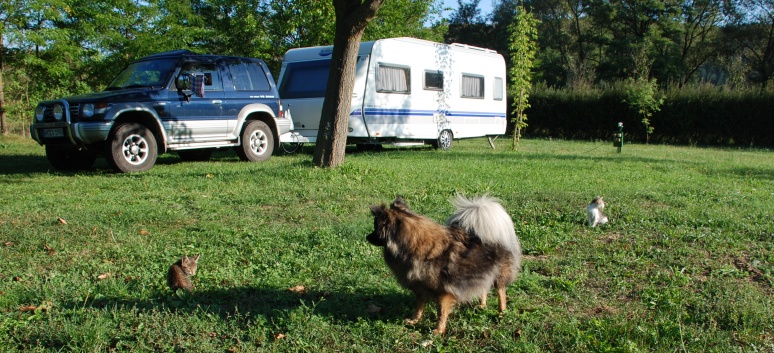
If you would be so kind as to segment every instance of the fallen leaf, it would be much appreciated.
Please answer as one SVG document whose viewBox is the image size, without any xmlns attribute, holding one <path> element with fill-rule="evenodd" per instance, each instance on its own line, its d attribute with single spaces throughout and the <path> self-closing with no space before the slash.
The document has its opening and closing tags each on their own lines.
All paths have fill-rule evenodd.
<svg viewBox="0 0 774 353">
<path fill-rule="evenodd" d="M 20 309 L 21 312 L 26 312 L 35 311 L 36 309 L 36 307 L 32 305 L 28 305 L 26 306 L 21 306 Z"/>
<path fill-rule="evenodd" d="M 125 280 L 125 284 L 126 282 L 127 284 L 131 282 L 133 280 L 131 276 L 126 276 Z"/>
<path fill-rule="evenodd" d="M 276 333 L 274 337 L 276 341 L 277 340 L 286 338 L 286 335 L 281 333 Z"/>
<path fill-rule="evenodd" d="M 48 255 L 53 255 L 57 252 L 47 244 L 44 245 L 46 251 Z"/>
<path fill-rule="evenodd" d="M 288 289 L 289 292 L 297 293 L 299 294 L 303 294 L 307 293 L 307 290 L 305 286 L 303 285 L 298 285 Z"/>
<path fill-rule="evenodd" d="M 145 236 L 146 236 L 150 233 L 146 230 L 144 229 L 140 229 L 142 230 L 139 230 L 139 234 Z"/>
<path fill-rule="evenodd" d="M 21 282 L 22 280 L 22 278 L 17 276 L 14 276 L 13 279 L 13 281 L 17 282 Z"/>
<path fill-rule="evenodd" d="M 11 247 L 10 246 L 14 245 L 14 242 L 8 241 L 3 244 L 7 247 Z"/>
<path fill-rule="evenodd" d="M 112 273 L 104 273 L 97 276 L 97 278 L 101 280 L 109 278 L 112 276 Z"/>
<path fill-rule="evenodd" d="M 59 223 L 65 225 L 67 224 L 66 220 L 60 217 L 59 216 L 57 220 L 58 222 Z"/>
<path fill-rule="evenodd" d="M 381 312 L 384 309 L 371 303 L 370 302 L 367 309 L 368 313 L 373 314 Z"/>
<path fill-rule="evenodd" d="M 420 341 L 420 346 L 424 348 L 426 348 L 433 345 L 433 341 L 431 340 L 425 340 L 421 342 Z"/>
<path fill-rule="evenodd" d="M 212 178 L 213 176 L 212 174 L 208 173 L 204 176 L 207 178 Z"/>
</svg>

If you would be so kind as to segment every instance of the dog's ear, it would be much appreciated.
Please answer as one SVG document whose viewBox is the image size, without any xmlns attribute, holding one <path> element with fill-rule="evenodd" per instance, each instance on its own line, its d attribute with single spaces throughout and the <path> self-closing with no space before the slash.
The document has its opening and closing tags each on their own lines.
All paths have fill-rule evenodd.
<svg viewBox="0 0 774 353">
<path fill-rule="evenodd" d="M 395 209 L 408 210 L 408 206 L 404 201 L 402 197 L 397 197 L 393 203 L 392 202 L 391 208 Z"/>
<path fill-rule="evenodd" d="M 382 217 L 387 213 L 386 210 L 386 206 L 384 205 L 379 206 L 373 205 L 370 208 L 371 212 L 374 217 Z"/>
</svg>

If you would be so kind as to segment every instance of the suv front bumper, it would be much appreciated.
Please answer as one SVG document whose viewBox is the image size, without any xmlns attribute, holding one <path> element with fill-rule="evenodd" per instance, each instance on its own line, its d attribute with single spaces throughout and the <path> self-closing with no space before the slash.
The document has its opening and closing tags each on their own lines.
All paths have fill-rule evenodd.
<svg viewBox="0 0 774 353">
<path fill-rule="evenodd" d="M 62 144 L 85 145 L 102 142 L 107 139 L 113 124 L 113 121 L 102 122 L 80 122 L 71 124 L 66 122 L 36 123 L 30 126 L 30 131 L 31 137 L 41 145 L 48 144 Z"/>
</svg>

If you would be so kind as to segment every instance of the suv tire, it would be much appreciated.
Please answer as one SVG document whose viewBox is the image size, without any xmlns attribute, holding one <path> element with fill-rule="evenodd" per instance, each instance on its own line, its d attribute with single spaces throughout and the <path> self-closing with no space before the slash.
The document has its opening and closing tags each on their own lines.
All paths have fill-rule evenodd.
<svg viewBox="0 0 774 353">
<path fill-rule="evenodd" d="M 118 125 L 107 144 L 106 158 L 109 164 L 118 172 L 140 172 L 150 170 L 154 165 L 158 155 L 157 144 L 155 137 L 152 132 L 143 125 L 135 123 L 123 123 Z"/>
<path fill-rule="evenodd" d="M 241 145 L 236 148 L 236 152 L 242 160 L 254 162 L 260 162 L 268 160 L 272 155 L 274 147 L 274 137 L 270 128 L 263 121 L 254 120 L 248 122 L 244 127 L 241 134 Z"/>
</svg>

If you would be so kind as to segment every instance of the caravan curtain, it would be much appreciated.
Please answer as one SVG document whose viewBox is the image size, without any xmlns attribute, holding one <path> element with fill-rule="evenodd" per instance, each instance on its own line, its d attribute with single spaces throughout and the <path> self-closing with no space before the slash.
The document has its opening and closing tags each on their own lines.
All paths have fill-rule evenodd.
<svg viewBox="0 0 774 353">
<path fill-rule="evenodd" d="M 407 68 L 379 65 L 376 85 L 377 91 L 384 92 L 409 93 L 409 72 Z"/>
<path fill-rule="evenodd" d="M 462 78 L 461 96 L 468 98 L 484 98 L 484 81 L 483 77 L 477 76 L 463 75 Z"/>
</svg>

